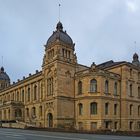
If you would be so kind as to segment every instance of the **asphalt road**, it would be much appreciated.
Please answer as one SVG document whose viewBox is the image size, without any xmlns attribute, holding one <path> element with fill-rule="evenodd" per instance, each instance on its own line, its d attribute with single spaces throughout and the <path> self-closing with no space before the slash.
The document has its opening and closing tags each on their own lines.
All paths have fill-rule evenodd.
<svg viewBox="0 0 140 140">
<path fill-rule="evenodd" d="M 0 128 L 0 140 L 140 140 L 140 137 L 135 137 L 119 136 L 103 135 L 86 134 L 67 133 L 52 132 L 40 131 L 25 130 L 15 129 L 10 129 Z"/>
</svg>

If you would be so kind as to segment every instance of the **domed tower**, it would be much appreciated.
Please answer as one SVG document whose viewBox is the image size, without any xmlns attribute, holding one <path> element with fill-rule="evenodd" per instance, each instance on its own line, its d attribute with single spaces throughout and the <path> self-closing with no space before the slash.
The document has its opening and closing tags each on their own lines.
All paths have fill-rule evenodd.
<svg viewBox="0 0 140 140">
<path fill-rule="evenodd" d="M 47 64 L 57 59 L 58 61 L 58 59 L 69 63 L 75 63 L 77 62 L 76 57 L 76 55 L 74 53 L 74 48 L 75 44 L 73 42 L 71 38 L 67 33 L 66 31 L 63 31 L 63 26 L 61 22 L 59 21 L 57 24 L 56 29 L 53 33 L 49 38 L 45 46 L 45 52 L 46 52 L 44 56 L 43 65 Z"/>
<path fill-rule="evenodd" d="M 46 127 L 53 127 L 62 126 L 66 124 L 66 121 L 70 123 L 69 127 L 70 125 L 71 127 L 74 123 L 74 76 L 76 68 L 77 62 L 77 58 L 75 53 L 74 52 L 75 48 L 74 50 L 75 45 L 72 40 L 70 36 L 68 35 L 66 31 L 63 30 L 63 26 L 61 22 L 57 22 L 56 29 L 53 33 L 49 38 L 45 46 L 45 53 L 43 61 L 42 70 L 43 75 L 44 79 L 43 84 L 44 90 L 43 88 L 44 94 L 46 100 L 47 98 L 46 105 L 48 101 L 52 103 L 52 107 L 50 105 L 47 109 L 45 117 L 46 115 L 46 121 L 47 119 Z M 62 110 L 63 107 L 63 112 Z"/>
<path fill-rule="evenodd" d="M 140 66 L 139 57 L 137 53 L 136 52 L 133 56 L 133 59 L 132 64 L 134 64 L 136 66 Z"/>
<path fill-rule="evenodd" d="M 3 67 L 1 67 L 0 72 L 0 90 L 1 90 L 9 86 L 10 84 L 10 79 L 6 72 L 5 72 Z"/>
</svg>

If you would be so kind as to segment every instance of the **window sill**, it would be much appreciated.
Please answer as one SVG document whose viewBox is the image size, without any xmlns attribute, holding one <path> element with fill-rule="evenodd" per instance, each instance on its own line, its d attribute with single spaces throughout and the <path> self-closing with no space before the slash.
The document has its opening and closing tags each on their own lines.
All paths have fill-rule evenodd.
<svg viewBox="0 0 140 140">
<path fill-rule="evenodd" d="M 120 95 L 117 94 L 113 94 L 113 96 L 118 97 Z"/>
<path fill-rule="evenodd" d="M 95 91 L 96 92 L 91 91 L 87 92 L 91 94 L 97 94 L 101 92 Z"/>
<path fill-rule="evenodd" d="M 104 92 L 105 95 L 111 95 L 111 93 L 108 93 Z"/>
<path fill-rule="evenodd" d="M 77 96 L 82 95 L 84 94 L 82 93 L 78 93 Z"/>
<path fill-rule="evenodd" d="M 129 97 L 133 98 L 134 96 L 133 95 L 129 95 Z"/>
</svg>

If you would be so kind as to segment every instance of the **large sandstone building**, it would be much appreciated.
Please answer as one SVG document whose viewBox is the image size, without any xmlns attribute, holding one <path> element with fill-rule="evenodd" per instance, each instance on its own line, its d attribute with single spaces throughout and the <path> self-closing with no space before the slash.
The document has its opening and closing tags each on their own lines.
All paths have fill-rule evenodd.
<svg viewBox="0 0 140 140">
<path fill-rule="evenodd" d="M 89 67 L 77 63 L 77 58 L 75 52 L 75 45 L 69 35 L 63 29 L 62 23 L 60 21 L 57 25 L 55 30 L 48 40 L 45 46 L 45 52 L 41 71 L 36 71 L 36 73 L 17 81 L 16 83 L 10 84 L 10 79 L 2 66 L 0 72 L 0 121 L 3 126 L 6 122 L 11 126 L 14 122 L 28 126 L 41 127 L 66 128 L 72 128 L 93 131 L 99 129 L 103 129 L 134 131 L 140 130 L 140 65 L 137 53 L 134 53 L 132 63 L 124 61 L 118 62 L 109 61 L 98 65 L 94 63 Z"/>
</svg>

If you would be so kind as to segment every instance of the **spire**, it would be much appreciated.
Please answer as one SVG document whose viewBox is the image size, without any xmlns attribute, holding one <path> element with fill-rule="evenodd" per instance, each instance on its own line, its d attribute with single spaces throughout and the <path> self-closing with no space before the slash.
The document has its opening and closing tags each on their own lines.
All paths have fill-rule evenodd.
<svg viewBox="0 0 140 140">
<path fill-rule="evenodd" d="M 1 57 L 2 59 L 2 67 L 0 68 L 0 72 L 4 72 L 3 61 L 3 56 Z"/>
<path fill-rule="evenodd" d="M 63 30 L 63 26 L 61 22 L 60 21 L 60 9 L 61 11 L 60 7 L 61 9 L 61 4 L 59 2 L 59 22 L 57 23 L 56 30 L 58 31 L 62 31 Z"/>
<path fill-rule="evenodd" d="M 61 4 L 59 2 L 59 22 L 60 20 L 60 8 Z"/>
</svg>

